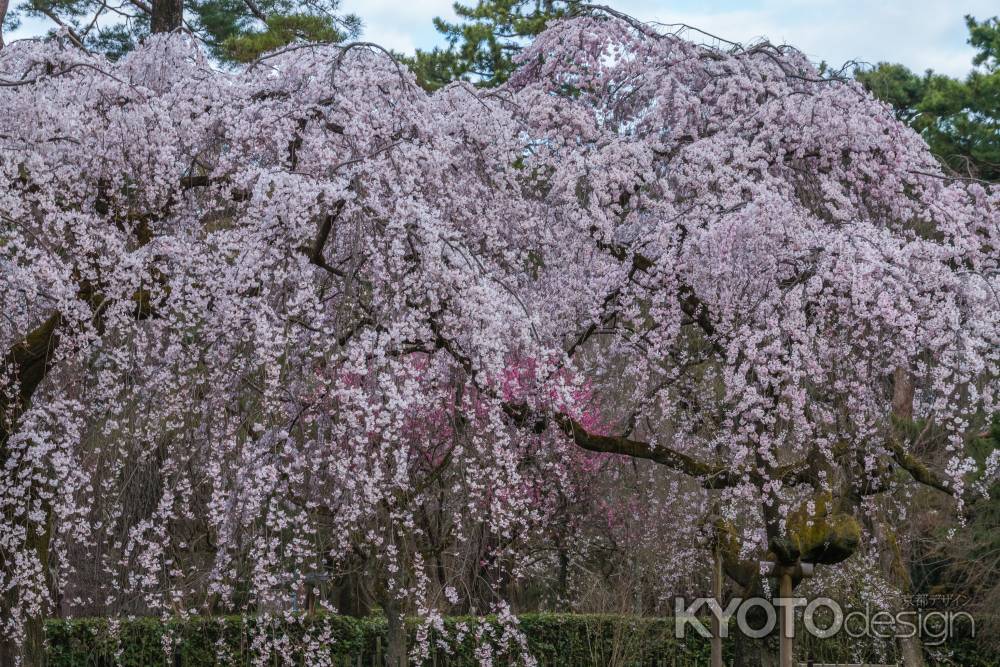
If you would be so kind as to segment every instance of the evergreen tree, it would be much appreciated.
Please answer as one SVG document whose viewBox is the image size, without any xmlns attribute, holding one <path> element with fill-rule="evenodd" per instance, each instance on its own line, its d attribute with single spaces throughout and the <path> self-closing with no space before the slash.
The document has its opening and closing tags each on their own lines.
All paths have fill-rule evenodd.
<svg viewBox="0 0 1000 667">
<path fill-rule="evenodd" d="M 305 41 L 334 42 L 358 36 L 361 26 L 358 16 L 338 14 L 340 0 L 182 0 L 183 26 L 201 39 L 214 57 L 224 62 L 245 62 L 255 59 L 262 53 L 300 39 Z M 8 25 L 15 25 L 20 16 L 42 17 L 52 21 L 53 30 L 65 29 L 71 41 L 87 49 L 101 52 L 114 60 L 133 49 L 143 37 L 156 29 L 151 18 L 158 13 L 157 3 L 152 0 L 127 0 L 119 7 L 113 7 L 100 0 L 24 0 L 7 19 Z"/>
<path fill-rule="evenodd" d="M 907 123 L 921 134 L 937 157 L 958 174 L 994 181 L 1000 180 L 1000 20 L 996 17 L 981 22 L 968 15 L 966 20 L 969 31 L 968 43 L 979 50 L 972 63 L 977 67 L 962 81 L 929 70 L 921 76 L 898 64 L 880 63 L 870 71 L 858 72 L 857 77 L 868 90 L 893 106 L 899 119 Z"/>
<path fill-rule="evenodd" d="M 479 0 L 474 7 L 455 2 L 454 9 L 459 18 L 459 22 L 451 23 L 439 17 L 434 19 L 435 28 L 446 37 L 448 46 L 427 51 L 417 50 L 415 57 L 407 59 L 422 85 L 432 90 L 457 79 L 469 80 L 486 87 L 498 85 L 506 80 L 515 68 L 513 57 L 535 36 L 541 33 L 548 21 L 565 15 L 578 3 L 573 0 Z"/>
</svg>

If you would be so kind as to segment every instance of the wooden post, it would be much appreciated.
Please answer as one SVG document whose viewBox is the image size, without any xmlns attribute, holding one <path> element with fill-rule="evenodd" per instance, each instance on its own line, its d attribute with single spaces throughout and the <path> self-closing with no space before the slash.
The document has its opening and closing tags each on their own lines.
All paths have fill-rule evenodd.
<svg viewBox="0 0 1000 667">
<path fill-rule="evenodd" d="M 767 576 L 777 578 L 779 587 L 778 598 L 792 598 L 792 577 L 807 578 L 812 577 L 814 573 L 814 563 L 802 562 L 792 565 L 783 565 L 779 563 L 766 561 L 761 563 L 763 572 L 767 572 Z M 793 667 L 794 661 L 794 619 L 793 608 L 783 605 L 780 610 L 779 627 L 779 667 Z"/>
<path fill-rule="evenodd" d="M 780 645 L 779 661 L 780 667 L 793 667 L 794 645 L 794 617 L 791 609 L 783 607 L 780 612 Z M 783 598 L 792 598 L 792 582 L 791 569 L 787 568 L 781 568 L 779 575 L 779 596 Z"/>
<path fill-rule="evenodd" d="M 722 652 L 722 646 L 721 623 L 717 616 L 713 614 L 712 621 L 711 656 L 711 667 L 723 667 Z M 713 555 L 714 557 L 712 578 L 713 596 L 721 608 L 722 606 L 722 560 L 717 538 Z"/>
</svg>

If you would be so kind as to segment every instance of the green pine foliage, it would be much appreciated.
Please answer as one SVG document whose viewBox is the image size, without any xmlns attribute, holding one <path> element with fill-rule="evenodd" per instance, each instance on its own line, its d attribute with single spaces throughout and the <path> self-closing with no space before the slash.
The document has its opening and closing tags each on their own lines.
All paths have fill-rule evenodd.
<svg viewBox="0 0 1000 667">
<path fill-rule="evenodd" d="M 279 48 L 295 41 L 336 43 L 346 39 L 349 35 L 326 17 L 312 14 L 298 14 L 275 15 L 268 18 L 263 30 L 253 30 L 235 31 L 223 39 L 218 48 L 218 57 L 235 62 L 251 62 L 264 53 Z"/>
<path fill-rule="evenodd" d="M 406 59 L 422 85 L 429 90 L 434 90 L 454 80 L 468 80 L 485 87 L 495 86 L 506 81 L 516 68 L 514 57 L 533 37 L 541 33 L 548 22 L 565 15 L 578 3 L 571 0 L 479 0 L 474 7 L 455 2 L 454 9 L 460 21 L 452 23 L 439 18 L 434 18 L 434 26 L 446 39 L 448 46 L 427 51 L 417 50 L 415 57 Z"/>
<path fill-rule="evenodd" d="M 900 64 L 880 63 L 871 71 L 859 71 L 856 76 L 861 83 L 876 96 L 892 105 L 898 118 L 913 127 L 927 142 L 934 154 L 954 172 L 960 175 L 992 181 L 1000 180 L 1000 20 L 996 17 L 981 22 L 968 15 L 966 21 L 969 31 L 968 43 L 978 50 L 973 62 L 977 68 L 962 81 L 929 70 L 920 76 Z"/>
<path fill-rule="evenodd" d="M 191 30 L 207 47 L 212 56 L 224 63 L 239 63 L 252 61 L 263 53 L 297 41 L 312 42 L 337 42 L 357 37 L 361 30 L 361 21 L 357 16 L 339 14 L 340 0 L 184 0 L 185 27 Z M 149 2 L 145 0 L 126 2 L 119 11 L 110 12 L 103 0 L 24 0 L 8 18 L 7 24 L 15 24 L 22 15 L 50 19 L 54 31 L 63 26 L 69 29 L 71 39 L 90 50 L 102 53 L 114 60 L 132 50 L 150 32 Z"/>
</svg>

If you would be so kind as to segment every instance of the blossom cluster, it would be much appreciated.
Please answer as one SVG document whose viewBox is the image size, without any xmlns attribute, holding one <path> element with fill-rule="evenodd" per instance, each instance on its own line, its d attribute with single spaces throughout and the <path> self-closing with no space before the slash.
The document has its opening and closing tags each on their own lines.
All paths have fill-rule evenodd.
<svg viewBox="0 0 1000 667">
<path fill-rule="evenodd" d="M 182 35 L 157 35 L 114 64 L 55 40 L 18 42 L 0 50 L 0 327 L 3 440 L 0 444 L 0 635 L 23 636 L 33 619 L 60 607 L 65 614 L 282 613 L 309 597 L 318 578 L 357 574 L 390 617 L 415 609 L 428 621 L 415 656 L 424 656 L 441 611 L 474 594 L 509 621 L 510 634 L 494 641 L 518 651 L 519 635 L 502 593 L 462 590 L 438 564 L 445 558 L 456 571 L 502 569 L 514 578 L 530 571 L 525 547 L 576 500 L 588 497 L 613 534 L 638 516 L 683 531 L 705 512 L 712 492 L 727 516 L 742 519 L 747 544 L 766 545 L 808 488 L 861 496 L 900 482 L 884 470 L 895 465 L 961 499 L 973 466 L 963 447 L 972 418 L 997 409 L 1000 356 L 1000 191 L 944 175 L 920 139 L 854 83 L 823 78 L 798 51 L 764 45 L 722 52 L 606 15 L 557 22 L 524 51 L 519 71 L 499 90 L 481 90 L 461 81 L 428 95 L 405 68 L 374 45 L 293 45 L 236 71 L 220 71 Z M 588 496 L 588 485 L 615 452 L 657 461 L 663 481 L 621 500 Z M 916 388 L 911 410 L 939 439 L 897 437 L 891 377 L 901 368 Z M 663 571 L 686 573 L 693 543 L 664 556 Z M 41 383 L 16 352 L 41 343 Z M 912 458 L 930 447 L 947 466 L 938 477 Z"/>
</svg>

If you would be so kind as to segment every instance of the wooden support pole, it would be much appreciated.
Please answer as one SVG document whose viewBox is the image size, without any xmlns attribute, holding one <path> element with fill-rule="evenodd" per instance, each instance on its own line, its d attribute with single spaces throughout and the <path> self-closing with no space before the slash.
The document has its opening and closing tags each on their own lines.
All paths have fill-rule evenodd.
<svg viewBox="0 0 1000 667">
<path fill-rule="evenodd" d="M 780 667 L 793 667 L 794 645 L 794 611 L 788 607 L 783 607 L 780 612 L 780 645 L 779 661 Z M 792 580 L 791 571 L 787 568 L 782 568 L 779 577 L 779 596 L 787 599 L 792 597 Z"/>
<path fill-rule="evenodd" d="M 802 579 L 812 577 L 814 573 L 814 563 L 800 562 L 793 565 L 785 565 L 778 563 L 764 561 L 762 569 L 768 576 L 778 579 L 778 597 L 786 600 L 785 604 L 780 605 L 779 632 L 779 667 L 793 667 L 794 661 L 794 607 L 786 602 L 792 598 L 793 582 L 793 576 Z"/>
<path fill-rule="evenodd" d="M 712 618 L 711 659 L 711 667 L 723 667 L 721 623 L 718 617 L 713 613 Z M 721 608 L 722 606 L 722 559 L 718 540 L 716 540 L 713 556 L 714 556 L 712 578 L 713 596 Z"/>
</svg>

